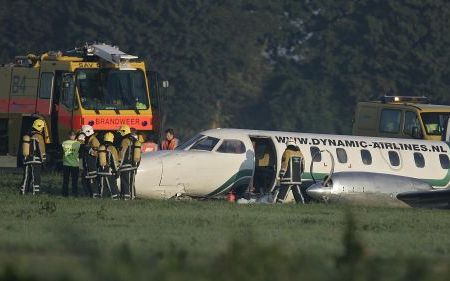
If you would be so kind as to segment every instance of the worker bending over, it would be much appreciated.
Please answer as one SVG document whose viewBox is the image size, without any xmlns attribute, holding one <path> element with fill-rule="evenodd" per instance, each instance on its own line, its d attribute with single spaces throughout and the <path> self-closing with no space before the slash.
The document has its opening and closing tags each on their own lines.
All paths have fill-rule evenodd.
<svg viewBox="0 0 450 281">
<path fill-rule="evenodd" d="M 22 150 L 24 169 L 24 175 L 22 185 L 20 191 L 21 194 L 30 193 L 35 194 L 40 191 L 41 173 L 42 166 L 46 159 L 45 141 L 44 140 L 43 131 L 45 127 L 45 121 L 41 119 L 36 119 L 33 123 L 30 131 L 26 133 L 23 137 Z"/>
<path fill-rule="evenodd" d="M 118 199 L 118 190 L 117 183 L 118 169 L 119 159 L 117 150 L 113 144 L 114 140 L 114 136 L 112 132 L 107 132 L 104 136 L 104 140 L 103 144 L 99 146 L 98 153 L 98 174 L 100 185 L 100 197 L 103 197 L 104 192 L 106 187 L 108 189 L 112 199 Z"/>
<path fill-rule="evenodd" d="M 134 137 L 131 133 L 130 127 L 127 125 L 122 125 L 119 129 L 119 133 L 122 138 L 121 143 L 121 147 L 119 156 L 120 160 L 119 168 L 120 178 L 120 188 L 122 197 L 126 200 L 135 198 L 135 177 L 137 169 L 141 159 L 141 144 L 138 139 Z"/>
<path fill-rule="evenodd" d="M 282 156 L 281 166 L 280 173 L 280 187 L 276 193 L 275 197 L 278 202 L 283 202 L 286 198 L 291 189 L 297 203 L 305 203 L 300 187 L 302 179 L 302 175 L 304 171 L 304 158 L 302 153 L 298 147 L 292 139 L 287 142 L 287 146 Z"/>
</svg>

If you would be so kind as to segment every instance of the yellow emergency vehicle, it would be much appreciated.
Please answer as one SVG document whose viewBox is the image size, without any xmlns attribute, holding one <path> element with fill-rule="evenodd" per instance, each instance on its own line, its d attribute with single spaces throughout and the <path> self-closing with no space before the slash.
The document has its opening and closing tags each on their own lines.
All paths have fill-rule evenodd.
<svg viewBox="0 0 450 281">
<path fill-rule="evenodd" d="M 136 128 L 137 132 L 149 133 L 158 129 L 159 118 L 154 114 L 159 100 L 156 74 L 147 72 L 145 63 L 136 56 L 124 53 L 114 46 L 103 44 L 86 44 L 85 46 L 64 52 L 58 51 L 51 51 L 38 56 L 34 55 L 18 56 L 13 63 L 0 65 L 0 155 L 5 156 L 7 160 L 0 161 L 0 166 L 5 163 L 12 163 L 18 154 L 21 137 L 30 127 L 33 121 L 38 117 L 46 120 L 47 138 L 47 143 L 51 143 L 51 147 L 57 148 L 71 130 L 79 130 L 82 125 L 92 125 L 97 132 L 108 131 L 114 131 L 123 124 Z"/>
<path fill-rule="evenodd" d="M 361 102 L 357 104 L 353 125 L 353 134 L 363 136 L 391 137 L 396 138 L 410 138 L 430 140 L 441 140 L 444 128 L 450 114 L 450 106 L 430 104 L 428 98 L 424 97 L 406 96 L 383 96 L 380 101 Z"/>
</svg>

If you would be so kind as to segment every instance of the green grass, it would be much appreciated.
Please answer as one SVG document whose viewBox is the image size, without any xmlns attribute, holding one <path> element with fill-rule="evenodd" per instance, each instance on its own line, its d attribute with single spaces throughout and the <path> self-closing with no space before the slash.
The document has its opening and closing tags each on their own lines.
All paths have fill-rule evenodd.
<svg viewBox="0 0 450 281">
<path fill-rule="evenodd" d="M 45 194 L 38 196 L 19 196 L 17 190 L 21 175 L 9 175 L 0 177 L 0 279 L 35 280 L 147 280 L 155 278 L 166 280 L 231 280 L 235 279 L 270 280 L 287 280 L 302 277 L 311 280 L 450 280 L 450 211 L 428 210 L 312 204 L 308 205 L 238 205 L 220 201 L 156 201 L 150 200 L 118 201 L 60 197 L 60 177 L 51 173 L 42 178 Z"/>
</svg>

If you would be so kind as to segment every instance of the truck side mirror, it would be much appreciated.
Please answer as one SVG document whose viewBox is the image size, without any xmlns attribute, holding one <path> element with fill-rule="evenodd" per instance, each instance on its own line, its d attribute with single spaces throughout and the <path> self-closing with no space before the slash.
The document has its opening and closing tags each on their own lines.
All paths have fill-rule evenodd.
<svg viewBox="0 0 450 281">
<path fill-rule="evenodd" d="M 423 137 L 419 127 L 415 126 L 413 126 L 411 132 L 411 136 L 416 139 L 422 139 L 422 137 Z"/>
<path fill-rule="evenodd" d="M 73 73 L 64 73 L 63 76 L 62 83 L 62 87 L 63 89 L 67 89 L 71 87 L 73 83 L 74 79 L 74 77 Z"/>
</svg>

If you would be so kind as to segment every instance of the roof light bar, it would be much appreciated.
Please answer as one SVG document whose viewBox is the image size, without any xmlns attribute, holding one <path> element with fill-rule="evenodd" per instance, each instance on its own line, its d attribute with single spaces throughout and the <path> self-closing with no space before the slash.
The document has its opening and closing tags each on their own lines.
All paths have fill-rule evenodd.
<svg viewBox="0 0 450 281">
<path fill-rule="evenodd" d="M 403 102 L 418 103 L 428 103 L 430 102 L 429 98 L 428 98 L 424 96 L 386 96 L 386 95 L 380 98 L 381 102 L 386 103 L 399 103 Z"/>
</svg>

